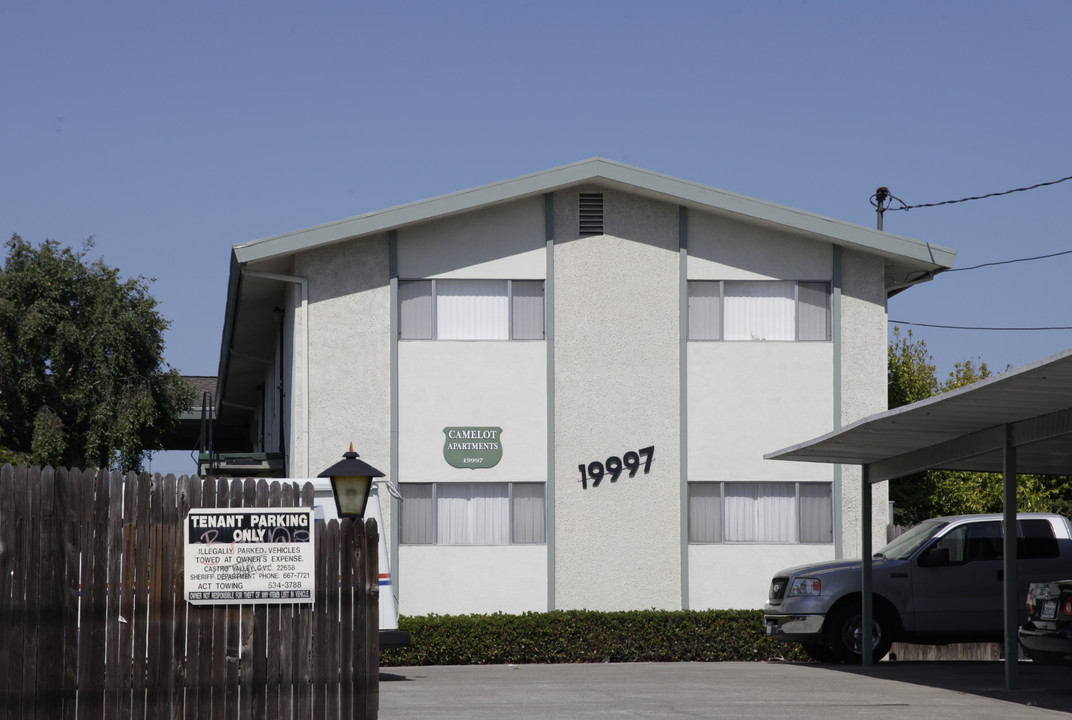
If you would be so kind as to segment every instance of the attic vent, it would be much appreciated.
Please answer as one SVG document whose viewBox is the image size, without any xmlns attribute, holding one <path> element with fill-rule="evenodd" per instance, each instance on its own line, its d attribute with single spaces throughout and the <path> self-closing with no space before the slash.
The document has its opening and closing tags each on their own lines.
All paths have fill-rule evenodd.
<svg viewBox="0 0 1072 720">
<path fill-rule="evenodd" d="M 581 236 L 600 235 L 604 232 L 603 193 L 579 193 L 579 232 Z"/>
</svg>

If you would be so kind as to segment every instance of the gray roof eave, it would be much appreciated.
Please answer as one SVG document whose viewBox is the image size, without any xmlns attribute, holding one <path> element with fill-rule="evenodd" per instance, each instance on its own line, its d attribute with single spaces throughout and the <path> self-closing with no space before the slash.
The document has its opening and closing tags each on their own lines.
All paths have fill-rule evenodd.
<svg viewBox="0 0 1072 720">
<path fill-rule="evenodd" d="M 883 256 L 918 270 L 939 271 L 953 267 L 956 253 L 950 249 L 725 191 L 600 158 L 599 157 L 499 182 L 233 246 L 235 258 L 242 264 L 300 252 L 315 247 L 378 233 L 408 225 L 583 183 L 601 181 L 672 200 L 690 207 L 737 216 Z"/>
</svg>

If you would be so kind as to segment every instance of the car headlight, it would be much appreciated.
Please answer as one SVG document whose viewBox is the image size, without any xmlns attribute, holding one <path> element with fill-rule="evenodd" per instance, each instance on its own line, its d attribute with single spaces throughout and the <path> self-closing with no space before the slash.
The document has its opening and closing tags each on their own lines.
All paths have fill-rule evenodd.
<svg viewBox="0 0 1072 720">
<path fill-rule="evenodd" d="M 817 578 L 801 577 L 794 580 L 790 585 L 787 594 L 788 597 L 799 596 L 812 596 L 821 594 L 821 581 Z"/>
</svg>

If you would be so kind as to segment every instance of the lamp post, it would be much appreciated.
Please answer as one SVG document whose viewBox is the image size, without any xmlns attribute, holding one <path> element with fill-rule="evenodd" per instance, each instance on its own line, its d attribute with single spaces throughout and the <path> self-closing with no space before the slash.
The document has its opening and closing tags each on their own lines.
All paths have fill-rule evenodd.
<svg viewBox="0 0 1072 720">
<path fill-rule="evenodd" d="M 374 477 L 384 477 L 384 473 L 359 459 L 358 453 L 354 452 L 352 442 L 349 451 L 343 454 L 343 459 L 322 472 L 317 476 L 330 478 L 339 518 L 359 518 L 363 516 Z"/>
</svg>

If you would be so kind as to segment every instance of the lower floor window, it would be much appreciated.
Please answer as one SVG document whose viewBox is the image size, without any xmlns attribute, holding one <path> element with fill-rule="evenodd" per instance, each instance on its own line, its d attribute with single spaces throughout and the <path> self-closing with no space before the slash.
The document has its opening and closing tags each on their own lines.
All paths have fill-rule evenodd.
<svg viewBox="0 0 1072 720">
<path fill-rule="evenodd" d="M 790 482 L 689 482 L 688 487 L 688 531 L 690 543 L 748 542 L 753 543 L 833 543 L 833 518 L 832 485 L 828 483 Z"/>
<path fill-rule="evenodd" d="M 545 496 L 543 483 L 400 483 L 402 494 L 399 541 L 404 544 L 475 545 L 541 544 L 545 542 Z"/>
</svg>

